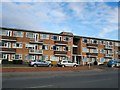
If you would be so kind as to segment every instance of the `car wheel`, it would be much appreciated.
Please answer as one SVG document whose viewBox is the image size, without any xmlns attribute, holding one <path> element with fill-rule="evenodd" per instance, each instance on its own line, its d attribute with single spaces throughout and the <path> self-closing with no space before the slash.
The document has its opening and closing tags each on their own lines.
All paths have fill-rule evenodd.
<svg viewBox="0 0 120 90">
<path fill-rule="evenodd" d="M 114 67 L 115 65 L 114 64 L 110 67 Z"/>
<path fill-rule="evenodd" d="M 49 63 L 49 67 L 52 67 L 51 63 L 50 65 Z"/>
<path fill-rule="evenodd" d="M 35 64 L 32 66 L 37 67 L 37 65 Z"/>
<path fill-rule="evenodd" d="M 77 67 L 75 64 L 73 67 Z"/>
<path fill-rule="evenodd" d="M 62 65 L 62 67 L 65 67 L 65 65 Z"/>
</svg>

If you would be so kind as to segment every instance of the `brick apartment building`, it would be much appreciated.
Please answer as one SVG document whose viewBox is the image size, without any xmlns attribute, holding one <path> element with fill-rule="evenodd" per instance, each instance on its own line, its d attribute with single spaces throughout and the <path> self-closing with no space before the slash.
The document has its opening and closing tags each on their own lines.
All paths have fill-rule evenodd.
<svg viewBox="0 0 120 90">
<path fill-rule="evenodd" d="M 43 32 L 34 31 L 18 29 L 8 28 L 0 28 L 0 36 L 1 34 L 0 41 L 0 45 L 1 49 L 0 51 L 1 53 L 0 58 L 1 62 L 3 60 L 13 61 L 14 60 L 21 60 L 26 61 L 38 59 L 56 61 L 58 61 L 66 58 L 69 59 L 73 60 L 73 61 L 78 63 L 87 62 L 90 60 L 92 62 L 94 62 L 96 60 L 100 62 L 103 62 L 108 61 L 111 59 L 120 59 L 120 41 L 103 39 L 98 38 L 86 37 L 80 36 L 76 36 L 71 33 L 67 32 L 62 32 L 59 34 L 55 33 Z"/>
</svg>

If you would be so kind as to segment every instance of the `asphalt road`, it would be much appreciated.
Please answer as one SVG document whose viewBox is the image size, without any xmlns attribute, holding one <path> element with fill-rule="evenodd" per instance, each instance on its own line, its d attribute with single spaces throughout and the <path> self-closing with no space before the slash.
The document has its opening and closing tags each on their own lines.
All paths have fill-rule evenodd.
<svg viewBox="0 0 120 90">
<path fill-rule="evenodd" d="M 110 69 L 106 70 L 96 69 L 97 70 L 81 71 L 55 71 L 37 72 L 21 72 L 15 73 L 17 72 L 11 73 L 13 72 L 7 72 L 2 74 L 2 88 L 118 88 L 118 70 Z"/>
</svg>

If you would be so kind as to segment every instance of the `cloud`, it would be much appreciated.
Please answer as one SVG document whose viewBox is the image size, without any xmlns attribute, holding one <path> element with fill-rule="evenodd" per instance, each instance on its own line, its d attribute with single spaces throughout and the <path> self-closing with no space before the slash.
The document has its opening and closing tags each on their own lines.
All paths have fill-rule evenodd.
<svg viewBox="0 0 120 90">
<path fill-rule="evenodd" d="M 109 5 L 108 5 L 104 2 L 65 2 L 37 2 L 37 3 L 33 0 L 33 4 L 32 2 L 16 2 L 9 2 L 3 3 L 2 10 L 3 8 L 2 15 L 4 17 L 0 17 L 0 19 L 2 19 L 3 26 L 8 27 L 13 27 L 26 29 L 37 30 L 41 30 L 45 29 L 47 31 L 54 32 L 63 31 L 68 31 L 73 32 L 78 35 L 81 35 L 81 33 L 86 34 L 83 36 L 87 35 L 92 36 L 96 36 L 105 38 L 108 33 L 113 32 L 117 32 L 118 16 L 118 9 L 117 7 L 113 7 Z"/>
<path fill-rule="evenodd" d="M 102 29 L 101 32 L 99 32 L 98 36 L 103 38 L 104 37 L 108 34 L 111 35 L 108 33 L 114 32 L 118 32 L 118 26 L 116 25 L 109 25 L 111 26 L 107 26 Z"/>
</svg>

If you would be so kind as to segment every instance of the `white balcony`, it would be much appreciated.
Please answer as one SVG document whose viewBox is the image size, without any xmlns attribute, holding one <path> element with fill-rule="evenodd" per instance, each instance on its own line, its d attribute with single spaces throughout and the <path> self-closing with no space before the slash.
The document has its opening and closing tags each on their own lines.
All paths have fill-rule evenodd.
<svg viewBox="0 0 120 90">
<path fill-rule="evenodd" d="M 29 50 L 29 54 L 43 54 L 43 50 Z"/>
<path fill-rule="evenodd" d="M 106 44 L 105 49 L 112 49 L 112 46 L 107 46 Z"/>
<path fill-rule="evenodd" d="M 105 54 L 105 57 L 107 57 L 110 58 L 108 57 L 112 58 L 114 56 L 111 54 Z"/>
</svg>

